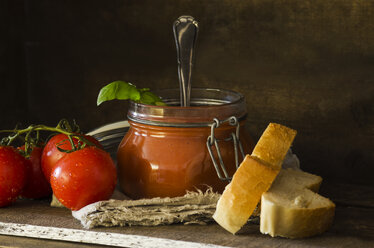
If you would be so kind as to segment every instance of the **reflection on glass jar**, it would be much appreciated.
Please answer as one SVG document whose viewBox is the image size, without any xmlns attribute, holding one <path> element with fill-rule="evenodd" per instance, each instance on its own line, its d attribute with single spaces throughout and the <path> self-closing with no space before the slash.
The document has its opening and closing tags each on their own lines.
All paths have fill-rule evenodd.
<svg viewBox="0 0 374 248">
<path fill-rule="evenodd" d="M 191 107 L 179 107 L 179 89 L 171 89 L 157 92 L 169 106 L 152 106 L 131 102 L 128 114 L 130 128 L 120 144 L 118 149 L 117 156 L 120 186 L 124 193 L 133 199 L 157 197 L 170 197 L 183 195 L 188 190 L 205 189 L 209 186 L 221 193 L 228 182 L 219 179 L 206 145 L 208 136 L 211 135 L 211 126 L 214 122 L 213 119 L 224 120 L 232 116 L 236 116 L 240 124 L 240 140 L 245 154 L 250 153 L 253 148 L 253 144 L 244 127 L 246 112 L 246 106 L 244 98 L 241 94 L 232 91 L 213 89 L 193 88 L 191 96 Z M 222 159 L 230 175 L 234 174 L 235 168 L 234 146 L 232 140 L 219 142 Z M 215 129 L 215 137 L 220 140 L 228 139 L 237 128 L 226 123 Z M 217 155 L 214 146 L 213 153 Z"/>
</svg>

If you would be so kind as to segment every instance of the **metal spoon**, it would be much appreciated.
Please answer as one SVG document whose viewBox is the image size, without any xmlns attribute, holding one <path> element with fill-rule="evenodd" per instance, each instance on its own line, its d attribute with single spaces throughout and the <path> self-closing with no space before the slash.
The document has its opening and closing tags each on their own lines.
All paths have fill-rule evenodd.
<svg viewBox="0 0 374 248">
<path fill-rule="evenodd" d="M 173 29 L 177 52 L 178 72 L 179 81 L 180 85 L 180 92 L 181 106 L 190 106 L 191 77 L 194 57 L 194 50 L 198 32 L 198 22 L 191 16 L 181 16 L 173 23 Z"/>
</svg>

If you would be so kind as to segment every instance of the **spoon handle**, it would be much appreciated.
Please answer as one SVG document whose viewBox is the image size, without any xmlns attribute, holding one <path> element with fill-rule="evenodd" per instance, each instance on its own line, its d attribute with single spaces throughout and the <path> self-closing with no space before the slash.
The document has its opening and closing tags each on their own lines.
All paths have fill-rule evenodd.
<svg viewBox="0 0 374 248">
<path fill-rule="evenodd" d="M 181 106 L 190 106 L 191 77 L 194 57 L 194 52 L 195 44 L 197 39 L 198 27 L 198 23 L 193 17 L 189 16 L 181 16 L 173 23 L 173 29 L 177 52 L 178 72 L 179 81 L 180 85 L 180 90 Z"/>
</svg>

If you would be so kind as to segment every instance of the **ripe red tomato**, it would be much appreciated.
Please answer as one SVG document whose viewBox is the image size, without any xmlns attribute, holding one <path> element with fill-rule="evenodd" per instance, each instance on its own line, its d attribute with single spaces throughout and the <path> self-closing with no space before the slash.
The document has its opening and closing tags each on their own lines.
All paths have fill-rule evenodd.
<svg viewBox="0 0 374 248">
<path fill-rule="evenodd" d="M 60 148 L 64 150 L 71 150 L 72 148 L 67 135 L 63 134 L 57 134 L 50 139 L 44 147 L 41 159 L 42 169 L 45 177 L 48 181 L 49 183 L 51 173 L 57 161 L 67 154 L 67 153 L 59 151 L 57 148 L 58 144 Z M 101 145 L 94 137 L 85 135 L 84 137 L 86 138 L 97 146 L 101 148 L 103 147 Z M 78 144 L 78 140 L 74 137 L 73 140 L 74 144 Z"/>
<path fill-rule="evenodd" d="M 42 171 L 41 162 L 42 148 L 38 147 L 34 147 L 31 152 L 30 156 L 27 160 L 26 166 L 27 172 L 27 181 L 25 186 L 21 194 L 21 196 L 28 198 L 37 199 L 49 196 L 51 195 L 52 191 L 51 187 L 49 183 L 46 179 Z M 18 149 L 24 150 L 24 146 Z"/>
<path fill-rule="evenodd" d="M 72 210 L 77 210 L 89 204 L 102 200 L 106 200 L 110 198 L 114 190 L 117 180 L 116 168 L 114 163 L 110 156 L 110 154 L 96 147 L 91 146 L 71 153 L 68 153 L 59 160 L 52 172 L 50 180 L 54 195 L 63 205 Z"/>
<path fill-rule="evenodd" d="M 0 146 L 0 207 L 6 206 L 10 204 L 15 201 L 20 194 L 26 182 L 26 159 L 16 151 L 13 147 L 5 146 Z"/>
</svg>

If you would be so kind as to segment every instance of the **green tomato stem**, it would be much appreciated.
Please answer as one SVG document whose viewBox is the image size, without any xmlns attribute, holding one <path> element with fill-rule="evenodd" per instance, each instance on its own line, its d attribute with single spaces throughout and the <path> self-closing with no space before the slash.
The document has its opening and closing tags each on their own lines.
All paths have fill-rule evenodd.
<svg viewBox="0 0 374 248">
<path fill-rule="evenodd" d="M 31 153 L 32 148 L 40 144 L 40 131 L 47 131 L 51 132 L 64 134 L 67 136 L 72 148 L 71 150 L 65 150 L 58 148 L 60 151 L 67 152 L 72 152 L 83 148 L 87 146 L 87 145 L 92 146 L 97 146 L 90 141 L 81 134 L 77 133 L 77 131 L 73 132 L 73 128 L 68 122 L 68 121 L 64 119 L 60 121 L 56 127 L 51 127 L 44 125 L 31 125 L 24 129 L 20 129 L 16 128 L 13 130 L 0 130 L 0 133 L 14 133 L 3 139 L 2 143 L 7 143 L 5 144 L 9 146 L 18 138 L 23 138 L 25 144 L 25 154 L 28 155 Z M 79 130 L 79 128 L 74 121 L 74 128 Z M 77 144 L 74 143 L 73 138 L 79 139 L 78 140 Z M 35 133 L 35 139 L 31 136 Z M 21 136 L 25 134 L 24 138 Z"/>
</svg>

